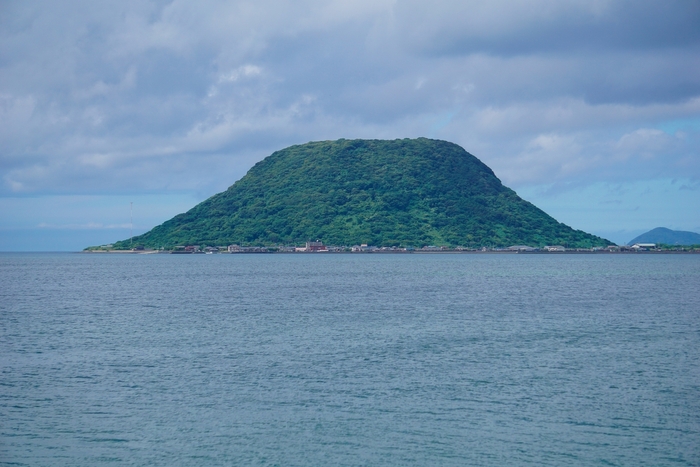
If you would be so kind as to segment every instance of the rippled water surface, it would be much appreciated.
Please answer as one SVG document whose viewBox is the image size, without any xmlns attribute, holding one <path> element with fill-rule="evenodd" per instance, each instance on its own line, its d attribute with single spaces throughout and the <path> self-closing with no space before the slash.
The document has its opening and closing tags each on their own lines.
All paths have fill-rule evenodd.
<svg viewBox="0 0 700 467">
<path fill-rule="evenodd" d="M 266 465 L 303 466 L 352 465 L 700 465 L 700 255 L 329 255 L 152 255 L 0 254 L 0 465 L 47 466 L 161 465 L 166 466 Z"/>
</svg>

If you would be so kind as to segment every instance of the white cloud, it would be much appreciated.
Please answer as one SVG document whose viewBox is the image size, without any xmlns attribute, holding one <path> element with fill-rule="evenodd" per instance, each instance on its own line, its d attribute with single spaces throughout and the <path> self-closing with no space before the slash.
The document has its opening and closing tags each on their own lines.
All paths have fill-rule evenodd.
<svg viewBox="0 0 700 467">
<path fill-rule="evenodd" d="M 262 69 L 255 65 L 247 64 L 239 67 L 225 74 L 220 75 L 218 81 L 220 83 L 231 82 L 235 82 L 242 78 L 249 78 L 260 75 L 262 73 Z"/>
<path fill-rule="evenodd" d="M 99 80 L 87 89 L 78 89 L 74 90 L 74 96 L 78 99 L 88 99 L 96 97 L 102 97 L 132 88 L 135 86 L 137 73 L 136 68 L 132 66 L 124 73 L 119 82 L 112 84 L 105 83 L 103 80 Z"/>
<path fill-rule="evenodd" d="M 616 144 L 616 153 L 621 159 L 626 160 L 632 157 L 636 157 L 647 160 L 654 158 L 662 152 L 665 152 L 673 149 L 674 138 L 660 130 L 651 128 L 642 128 L 623 135 Z"/>
</svg>

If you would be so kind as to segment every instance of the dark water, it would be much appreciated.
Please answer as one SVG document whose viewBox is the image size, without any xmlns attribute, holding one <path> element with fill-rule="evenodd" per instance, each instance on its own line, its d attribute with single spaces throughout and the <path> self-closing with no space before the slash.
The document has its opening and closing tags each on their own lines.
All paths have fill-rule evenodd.
<svg viewBox="0 0 700 467">
<path fill-rule="evenodd" d="M 255 465 L 315 466 L 340 465 L 700 465 L 700 256 L 678 255 L 545 256 L 541 255 L 146 255 L 1 254 L 0 265 L 0 465 L 55 466 L 150 465 L 174 466 Z"/>
</svg>

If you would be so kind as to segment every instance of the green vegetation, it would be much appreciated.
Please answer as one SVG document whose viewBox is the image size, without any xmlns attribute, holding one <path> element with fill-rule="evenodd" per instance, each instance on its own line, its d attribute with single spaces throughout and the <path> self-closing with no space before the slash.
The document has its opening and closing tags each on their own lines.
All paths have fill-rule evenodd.
<svg viewBox="0 0 700 467">
<path fill-rule="evenodd" d="M 607 246 L 611 242 L 569 227 L 557 221 L 504 186 L 486 165 L 460 147 L 449 142 L 420 138 L 389 141 L 375 140 L 345 140 L 316 142 L 290 147 L 274 153 L 254 166 L 244 177 L 229 188 L 133 240 L 133 244 L 143 245 L 147 248 L 171 248 L 177 245 L 289 245 L 317 239 L 332 245 L 421 246 L 428 245 L 473 247 L 524 244 L 533 246 L 558 245 L 569 247 Z M 129 239 L 114 244 L 114 249 L 128 249 Z"/>
</svg>

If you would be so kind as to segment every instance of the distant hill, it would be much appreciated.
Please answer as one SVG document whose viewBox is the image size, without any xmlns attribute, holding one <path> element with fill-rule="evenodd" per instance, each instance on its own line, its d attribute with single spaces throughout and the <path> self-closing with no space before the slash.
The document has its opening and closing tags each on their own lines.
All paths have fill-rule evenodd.
<svg viewBox="0 0 700 467">
<path fill-rule="evenodd" d="M 674 245 L 695 245 L 700 244 L 700 234 L 688 231 L 676 231 L 661 227 L 657 227 L 635 238 L 628 243 L 628 245 L 632 245 L 636 243 L 650 243 Z"/>
<path fill-rule="evenodd" d="M 503 185 L 490 168 L 460 147 L 450 142 L 421 138 L 393 140 L 345 140 L 314 142 L 290 147 L 276 152 L 258 163 L 241 179 L 227 189 L 133 240 L 133 245 L 142 245 L 148 248 L 172 247 L 178 245 L 262 245 L 296 244 L 318 239 L 330 245 L 423 246 L 428 245 L 473 247 L 522 245 L 541 246 L 550 244 L 577 247 L 606 246 L 611 242 L 560 223 Z M 114 244 L 115 248 L 129 248 L 129 239 Z"/>
</svg>

